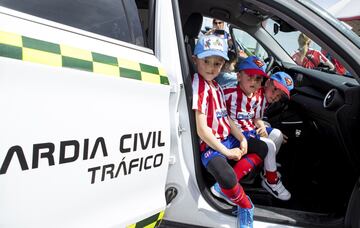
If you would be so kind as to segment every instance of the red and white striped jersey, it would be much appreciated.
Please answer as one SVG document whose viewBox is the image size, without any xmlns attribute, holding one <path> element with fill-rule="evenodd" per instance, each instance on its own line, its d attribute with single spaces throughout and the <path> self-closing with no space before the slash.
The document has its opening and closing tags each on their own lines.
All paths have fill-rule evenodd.
<svg viewBox="0 0 360 228">
<path fill-rule="evenodd" d="M 222 90 L 220 86 L 213 80 L 212 82 L 214 86 L 212 86 L 200 75 L 196 73 L 193 77 L 192 86 L 193 91 L 192 108 L 193 110 L 197 110 L 206 115 L 207 119 L 207 126 L 211 128 L 213 133 L 215 137 L 221 140 L 225 139 L 230 133 L 230 126 L 227 112 L 224 99 L 224 95 Z"/>
<path fill-rule="evenodd" d="M 265 88 L 263 87 L 261 87 L 257 92 L 261 98 L 260 97 L 261 102 L 259 104 L 259 113 L 261 120 L 264 116 L 264 113 L 269 104 L 266 99 L 265 94 Z"/>
<path fill-rule="evenodd" d="M 267 104 L 264 94 L 264 90 L 265 89 L 261 88 L 250 97 L 247 97 L 243 92 L 239 86 L 235 87 L 228 88 L 224 90 L 225 97 L 227 110 L 230 116 L 234 121 L 238 128 L 240 128 L 244 131 L 249 131 L 255 129 L 254 118 L 262 118 L 265 109 Z"/>
<path fill-rule="evenodd" d="M 325 62 L 329 61 L 324 54 L 317 50 L 316 50 L 309 48 L 302 62 L 301 59 L 301 54 L 298 50 L 292 57 L 293 59 L 297 64 L 306 68 L 310 68 L 311 69 L 319 66 L 321 62 L 322 63 L 327 63 Z"/>
</svg>

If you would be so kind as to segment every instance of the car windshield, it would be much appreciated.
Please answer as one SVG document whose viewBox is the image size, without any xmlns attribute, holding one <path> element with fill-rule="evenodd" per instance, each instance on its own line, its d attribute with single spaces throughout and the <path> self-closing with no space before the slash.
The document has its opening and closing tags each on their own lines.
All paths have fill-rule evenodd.
<svg viewBox="0 0 360 228">
<path fill-rule="evenodd" d="M 351 77 L 350 72 L 342 65 L 340 61 L 330 54 L 327 50 L 323 48 L 312 40 L 305 34 L 299 31 L 292 31 L 284 32 L 275 28 L 280 26 L 278 23 L 271 19 L 267 19 L 263 24 L 263 26 L 266 30 L 280 45 L 295 62 L 297 64 L 303 67 L 322 71 L 339 75 L 347 76 Z"/>
<path fill-rule="evenodd" d="M 273 37 L 282 47 L 291 57 L 299 48 L 297 40 L 301 32 L 300 31 L 284 32 L 280 31 L 275 31 L 273 30 L 274 26 L 277 22 L 273 21 L 272 19 L 268 19 L 263 25 L 264 27 Z M 317 44 L 315 42 L 311 42 L 310 44 L 310 48 L 318 50 L 321 50 L 321 47 Z"/>
</svg>

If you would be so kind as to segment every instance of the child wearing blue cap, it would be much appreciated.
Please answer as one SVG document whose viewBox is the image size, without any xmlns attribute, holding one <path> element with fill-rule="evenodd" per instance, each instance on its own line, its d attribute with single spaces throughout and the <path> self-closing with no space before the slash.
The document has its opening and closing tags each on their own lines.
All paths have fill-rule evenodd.
<svg viewBox="0 0 360 228">
<path fill-rule="evenodd" d="M 283 97 L 290 99 L 290 92 L 294 86 L 292 78 L 284 72 L 276 72 L 270 76 L 270 77 L 265 83 L 264 87 L 258 91 L 260 98 L 261 102 L 259 107 L 260 117 L 254 121 L 257 129 L 256 131 L 262 138 L 266 138 L 271 140 L 275 145 L 275 154 L 269 151 L 267 156 L 264 161 L 265 174 L 262 177 L 263 179 L 261 183 L 264 188 L 274 196 L 282 200 L 287 200 L 291 198 L 291 194 L 282 186 L 279 174 L 276 170 L 276 156 L 282 144 L 285 137 L 279 129 L 272 128 L 266 125 L 262 120 L 264 113 L 269 104 L 277 102 Z"/>
<path fill-rule="evenodd" d="M 214 80 L 220 72 L 222 66 L 228 58 L 227 53 L 228 47 L 224 39 L 212 35 L 200 37 L 195 47 L 193 59 L 197 68 L 198 73 L 194 73 L 192 82 L 193 94 L 192 108 L 195 112 L 196 126 L 200 142 L 201 161 L 208 172 L 214 177 L 217 182 L 215 187 L 222 198 L 229 200 L 238 206 L 238 227 L 252 227 L 254 207 L 250 199 L 245 193 L 239 182 L 238 176 L 252 169 L 265 158 L 267 150 L 266 144 L 258 140 L 246 140 L 241 131 L 228 116 L 224 99 L 224 95 L 222 89 Z M 258 153 L 251 153 L 254 149 Z"/>
<path fill-rule="evenodd" d="M 281 133 L 278 129 L 266 128 L 261 118 L 265 108 L 269 102 L 273 102 L 277 99 L 271 91 L 266 89 L 268 96 L 266 99 L 265 94 L 265 88 L 261 88 L 261 84 L 264 78 L 269 78 L 265 71 L 266 67 L 266 64 L 256 56 L 250 56 L 241 62 L 238 66 L 237 72 L 238 82 L 237 86 L 227 88 L 224 90 L 227 109 L 231 118 L 239 129 L 242 129 L 243 133 L 247 139 L 252 138 L 256 138 L 266 143 L 268 148 L 268 152 L 264 162 L 265 177 L 262 186 L 278 199 L 285 200 L 290 200 L 291 194 L 283 185 L 278 175 L 276 164 L 276 145 L 274 141 L 280 141 L 278 138 L 282 137 Z M 270 79 L 266 88 L 272 88 L 270 85 L 280 86 L 277 80 Z M 277 75 L 271 77 L 278 79 Z"/>
</svg>

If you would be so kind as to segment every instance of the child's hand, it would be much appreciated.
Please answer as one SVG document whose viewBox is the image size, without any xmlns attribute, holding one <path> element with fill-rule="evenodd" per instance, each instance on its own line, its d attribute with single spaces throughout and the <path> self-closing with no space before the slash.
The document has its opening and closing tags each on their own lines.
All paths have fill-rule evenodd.
<svg viewBox="0 0 360 228">
<path fill-rule="evenodd" d="M 287 143 L 288 137 L 288 135 L 287 137 L 284 133 L 283 136 L 283 143 L 282 141 L 283 144 Z"/>
<path fill-rule="evenodd" d="M 267 138 L 268 136 L 268 132 L 267 134 L 266 128 L 267 127 L 263 126 L 261 127 L 260 127 L 256 129 L 256 133 L 262 137 Z"/>
<path fill-rule="evenodd" d="M 231 148 L 233 149 L 228 149 L 224 155 L 229 159 L 237 161 L 240 160 L 243 154 L 243 151 L 239 148 Z"/>
<path fill-rule="evenodd" d="M 242 153 L 242 155 L 243 157 L 246 153 L 247 155 L 248 143 L 247 145 L 247 140 L 245 139 L 241 141 L 240 145 L 240 149 Z"/>
</svg>

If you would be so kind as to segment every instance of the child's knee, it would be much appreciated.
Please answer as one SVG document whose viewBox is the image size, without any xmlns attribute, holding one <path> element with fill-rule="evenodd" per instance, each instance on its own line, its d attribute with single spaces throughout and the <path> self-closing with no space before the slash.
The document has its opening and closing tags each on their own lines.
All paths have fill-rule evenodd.
<svg viewBox="0 0 360 228">
<path fill-rule="evenodd" d="M 256 152 L 263 161 L 266 156 L 267 156 L 268 150 L 269 149 L 267 144 L 264 142 L 263 141 L 259 141 L 259 143 L 258 143 Z"/>
<path fill-rule="evenodd" d="M 237 178 L 235 172 L 231 169 L 232 170 L 226 169 L 222 172 L 221 171 L 220 177 L 218 181 L 221 187 L 228 189 L 230 189 L 234 187 L 237 183 Z"/>
<path fill-rule="evenodd" d="M 267 156 L 276 156 L 276 146 L 275 142 L 274 142 L 271 140 L 266 138 L 265 140 L 264 138 L 264 141 L 266 144 L 268 148 L 267 152 Z"/>
<path fill-rule="evenodd" d="M 278 129 L 275 128 L 270 132 L 269 137 L 269 138 L 275 142 L 276 143 L 278 141 L 283 141 L 283 133 Z"/>
</svg>

